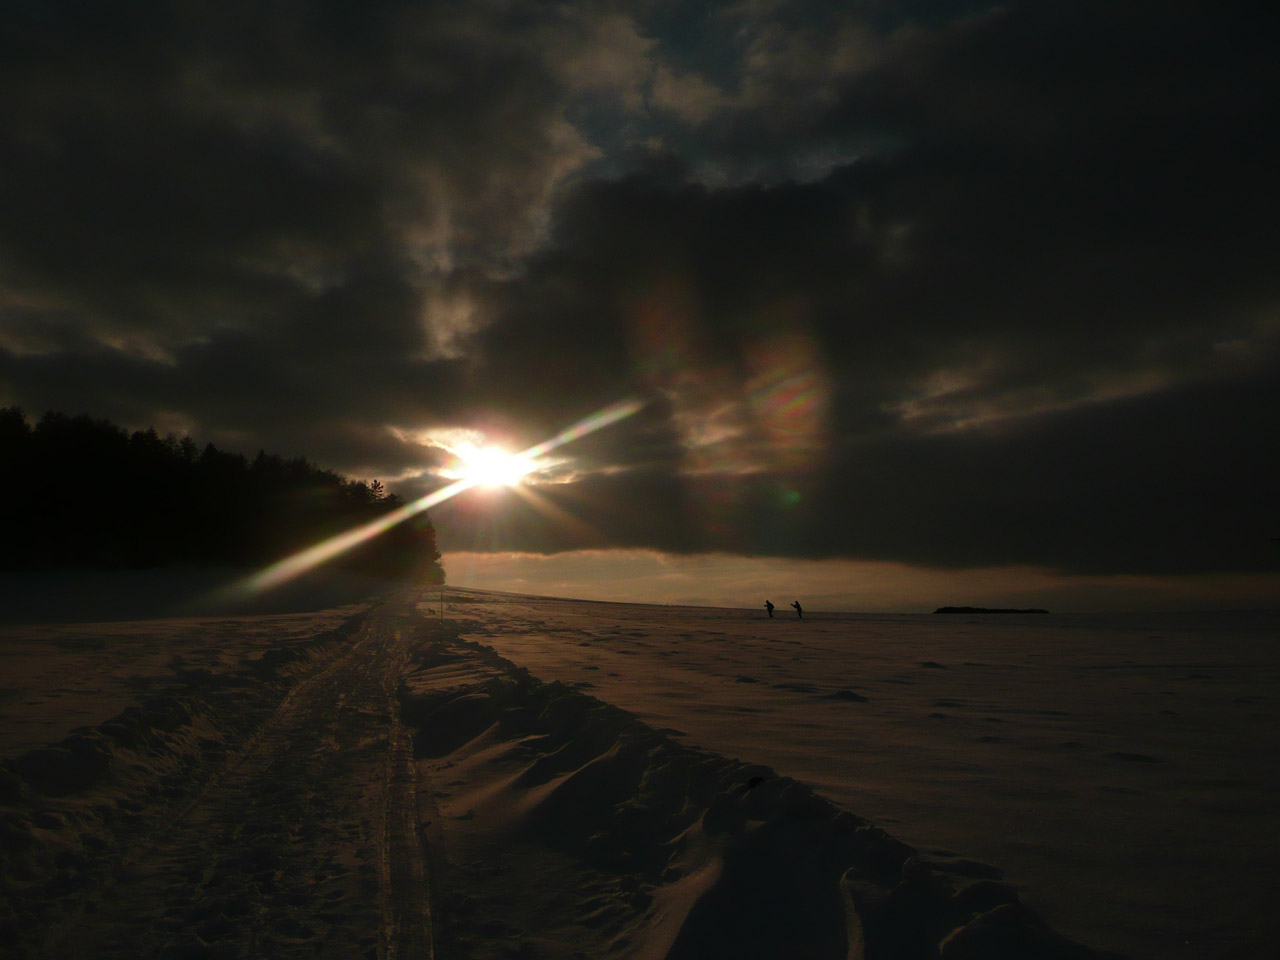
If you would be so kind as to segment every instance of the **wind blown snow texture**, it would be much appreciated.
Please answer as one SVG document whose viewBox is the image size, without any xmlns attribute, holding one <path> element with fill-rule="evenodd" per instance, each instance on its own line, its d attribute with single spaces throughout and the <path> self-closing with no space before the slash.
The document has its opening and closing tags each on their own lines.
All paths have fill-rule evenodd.
<svg viewBox="0 0 1280 960">
<path fill-rule="evenodd" d="M 436 592 L 309 614 L 0 627 L 0 822 L 4 896 L 0 927 L 5 956 L 405 956 L 557 958 L 1102 956 L 1077 944 L 1138 956 L 1266 956 L 1275 934 L 1256 905 L 1275 854 L 1267 834 L 1277 663 L 1253 629 L 1208 631 L 1053 619 L 1043 628 L 970 619 L 822 617 L 768 621 L 762 611 L 645 607 L 448 590 L 441 619 Z M 1180 881 L 1188 870 L 1213 880 L 1213 889 Z M 1096 902 L 1075 893 L 1084 872 Z"/>
</svg>

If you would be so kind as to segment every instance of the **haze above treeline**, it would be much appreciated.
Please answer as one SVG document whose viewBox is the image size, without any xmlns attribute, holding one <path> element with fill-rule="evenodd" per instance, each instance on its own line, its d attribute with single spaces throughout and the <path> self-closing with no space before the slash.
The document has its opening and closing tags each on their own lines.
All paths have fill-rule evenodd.
<svg viewBox="0 0 1280 960">
<path fill-rule="evenodd" d="M 260 451 L 254 459 L 221 450 L 209 442 L 202 449 L 192 437 L 161 436 L 153 429 L 130 432 L 106 420 L 50 411 L 32 426 L 19 407 L 0 408 L 0 521 L 5 549 L 0 552 L 0 569 L 8 572 L 77 569 L 145 569 L 177 564 L 254 566 L 268 563 L 342 531 L 380 517 L 402 505 L 400 497 L 387 493 L 379 481 L 351 480 L 299 457 L 287 458 Z M 357 572 L 433 583 L 444 582 L 434 527 L 423 513 L 332 562 Z"/>
</svg>

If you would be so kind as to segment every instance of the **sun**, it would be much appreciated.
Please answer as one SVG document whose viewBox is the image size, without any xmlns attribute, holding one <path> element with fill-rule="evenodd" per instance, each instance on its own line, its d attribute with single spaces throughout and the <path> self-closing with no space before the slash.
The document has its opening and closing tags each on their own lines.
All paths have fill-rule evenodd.
<svg viewBox="0 0 1280 960">
<path fill-rule="evenodd" d="M 514 486 L 520 483 L 523 478 L 536 467 L 529 459 L 522 456 L 510 454 L 498 447 L 485 447 L 463 454 L 459 470 L 460 479 L 468 480 L 479 486 L 489 487 Z"/>
</svg>

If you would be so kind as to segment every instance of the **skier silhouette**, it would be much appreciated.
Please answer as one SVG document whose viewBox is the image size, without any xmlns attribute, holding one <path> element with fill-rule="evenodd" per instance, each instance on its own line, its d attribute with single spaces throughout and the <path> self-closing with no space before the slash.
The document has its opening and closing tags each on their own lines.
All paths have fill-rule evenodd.
<svg viewBox="0 0 1280 960">
<path fill-rule="evenodd" d="M 773 616 L 774 606 L 771 601 L 766 600 L 764 605 L 768 613 L 768 615 L 771 619 Z"/>
<path fill-rule="evenodd" d="M 792 603 L 791 606 L 796 609 L 798 618 L 802 618 L 803 616 L 801 605 L 798 600 Z"/>
</svg>

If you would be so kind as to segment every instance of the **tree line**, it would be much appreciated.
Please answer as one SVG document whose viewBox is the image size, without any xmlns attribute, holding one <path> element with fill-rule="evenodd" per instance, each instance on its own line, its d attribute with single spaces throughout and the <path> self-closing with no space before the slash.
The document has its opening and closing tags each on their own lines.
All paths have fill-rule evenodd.
<svg viewBox="0 0 1280 960">
<path fill-rule="evenodd" d="M 403 502 L 379 483 L 350 480 L 301 458 L 288 459 L 260 451 L 253 460 L 217 449 L 211 442 L 202 448 L 189 437 L 161 436 L 153 429 L 130 433 L 109 421 L 49 411 L 32 427 L 19 407 L 0 408 L 0 567 L 9 571 L 71 568 L 142 569 L 181 563 L 260 566 L 398 508 Z M 331 562 L 364 573 L 441 584 L 443 575 L 434 527 L 423 512 Z"/>
</svg>

